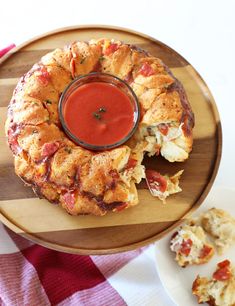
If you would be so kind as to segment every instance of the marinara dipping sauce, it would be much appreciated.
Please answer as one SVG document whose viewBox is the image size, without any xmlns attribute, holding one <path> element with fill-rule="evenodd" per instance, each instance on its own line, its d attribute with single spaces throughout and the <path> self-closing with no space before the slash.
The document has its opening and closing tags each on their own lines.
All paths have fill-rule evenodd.
<svg viewBox="0 0 235 306">
<path fill-rule="evenodd" d="M 127 141 L 133 134 L 137 126 L 139 118 L 139 107 L 137 99 L 131 88 L 124 82 L 118 78 L 108 74 L 100 73 L 92 73 L 81 77 L 72 82 L 65 90 L 60 99 L 59 108 L 60 120 L 65 131 L 72 140 L 82 146 L 94 150 L 104 150 L 118 146 Z"/>
</svg>

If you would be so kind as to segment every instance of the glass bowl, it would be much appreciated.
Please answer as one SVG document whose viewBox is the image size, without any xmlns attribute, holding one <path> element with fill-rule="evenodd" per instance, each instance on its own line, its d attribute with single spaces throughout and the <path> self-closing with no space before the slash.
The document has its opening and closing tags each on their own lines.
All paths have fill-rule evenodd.
<svg viewBox="0 0 235 306">
<path fill-rule="evenodd" d="M 77 78 L 68 85 L 62 94 L 60 98 L 58 108 L 60 121 L 65 132 L 72 141 L 81 146 L 88 149 L 96 151 L 101 151 L 106 150 L 117 147 L 125 143 L 134 133 L 138 125 L 140 117 L 140 108 L 138 100 L 134 92 L 130 86 L 125 82 L 119 78 L 110 74 L 104 73 L 94 72 L 89 74 L 83 75 Z M 75 135 L 71 132 L 65 121 L 64 116 L 64 111 L 67 99 L 77 88 L 83 85 L 92 82 L 103 82 L 111 84 L 115 86 L 127 95 L 129 99 L 132 104 L 134 112 L 133 124 L 132 128 L 126 136 L 112 144 L 102 145 L 96 145 L 87 143 L 80 139 Z"/>
</svg>

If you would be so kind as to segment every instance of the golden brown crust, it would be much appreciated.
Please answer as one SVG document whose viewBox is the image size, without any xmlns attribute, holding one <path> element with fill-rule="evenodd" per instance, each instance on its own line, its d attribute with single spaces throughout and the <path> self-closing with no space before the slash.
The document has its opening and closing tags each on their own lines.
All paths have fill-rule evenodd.
<svg viewBox="0 0 235 306">
<path fill-rule="evenodd" d="M 76 179 L 77 183 L 80 178 L 78 176 L 78 172 L 81 166 L 90 162 L 91 158 L 89 151 L 84 150 L 79 147 L 70 147 L 66 146 L 59 149 L 54 155 L 51 160 L 50 169 L 50 174 L 48 178 L 52 183 L 69 188 L 73 185 Z"/>
<path fill-rule="evenodd" d="M 42 57 L 41 61 L 33 66 L 19 81 L 9 106 L 8 118 L 6 122 L 6 129 L 9 145 L 15 156 L 15 166 L 16 172 L 26 183 L 31 184 L 37 193 L 52 202 L 58 202 L 71 214 L 89 213 L 101 216 L 110 210 L 119 210 L 127 208 L 138 203 L 138 197 L 135 183 L 140 181 L 145 175 L 141 164 L 145 151 L 151 155 L 156 154 L 162 150 L 162 156 L 171 161 L 182 161 L 187 158 L 192 146 L 192 135 L 193 119 L 188 120 L 192 113 L 184 91 L 167 67 L 160 60 L 133 46 L 116 41 L 105 39 L 101 39 L 88 42 L 75 42 L 61 49 L 56 49 Z M 113 74 L 129 83 L 139 99 L 142 111 L 142 118 L 137 132 L 128 145 L 107 152 L 93 153 L 77 146 L 67 138 L 61 129 L 58 113 L 58 104 L 59 98 L 64 89 L 74 78 L 94 71 L 98 71 Z M 158 129 L 158 124 L 163 122 L 169 125 L 169 130 L 177 128 L 181 132 L 167 140 L 150 134 L 148 128 Z M 164 143 L 169 141 L 174 144 L 180 151 L 176 157 L 169 156 L 169 152 L 164 147 Z M 126 169 L 129 159 L 136 159 L 136 165 L 130 169 Z M 152 138 L 153 145 L 148 144 L 148 137 Z"/>
<path fill-rule="evenodd" d="M 235 219 L 227 212 L 221 209 L 213 208 L 212 208 L 209 210 L 201 216 L 201 221 L 202 225 L 206 232 L 208 232 L 215 240 L 215 244 L 218 250 L 219 254 L 223 254 L 225 250 L 235 243 Z"/>
<path fill-rule="evenodd" d="M 192 285 L 192 292 L 197 298 L 199 304 L 203 303 L 207 303 L 208 305 L 215 306 L 235 306 L 235 279 L 234 268 L 230 264 L 229 260 L 225 260 L 217 265 L 217 270 L 213 274 L 212 278 L 203 277 L 197 276 Z M 225 265 L 227 261 L 228 265 L 226 267 Z M 219 266 L 223 264 L 223 267 Z"/>
<path fill-rule="evenodd" d="M 23 124 L 38 125 L 48 121 L 49 120 L 49 116 L 48 112 L 43 105 L 43 103 L 39 100 L 26 95 L 22 95 L 17 97 L 15 103 L 11 105 L 13 106 L 11 108 L 14 113 L 14 122 L 17 124 Z"/>
<path fill-rule="evenodd" d="M 65 139 L 64 135 L 61 131 L 56 125 L 44 123 L 39 126 L 26 125 L 25 127 L 19 128 L 18 141 L 20 148 L 29 154 L 32 160 L 37 161 L 41 161 L 45 156 L 43 150 L 46 144 L 57 143 L 59 149 L 59 146 L 63 146 L 66 142 L 70 142 L 69 140 Z"/>
<path fill-rule="evenodd" d="M 144 116 L 143 115 L 143 120 L 142 122 L 147 125 L 153 125 L 157 123 L 165 122 L 174 121 L 180 122 L 182 115 L 183 110 L 181 104 L 180 98 L 178 93 L 176 91 L 172 92 L 169 92 L 160 94 L 154 101 L 151 105 L 151 108 L 147 110 Z"/>
</svg>

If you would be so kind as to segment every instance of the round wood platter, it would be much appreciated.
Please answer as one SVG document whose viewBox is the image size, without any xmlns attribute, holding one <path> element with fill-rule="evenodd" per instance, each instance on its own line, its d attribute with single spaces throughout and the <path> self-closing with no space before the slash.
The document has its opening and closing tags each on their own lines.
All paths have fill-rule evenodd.
<svg viewBox="0 0 235 306">
<path fill-rule="evenodd" d="M 215 103 L 207 86 L 193 67 L 182 57 L 176 52 L 164 44 L 148 36 L 127 29 L 94 25 L 96 26 L 79 26 L 60 29 L 29 41 L 14 50 L 0 60 L 0 192 L 0 220 L 12 230 L 33 241 L 49 248 L 71 253 L 84 254 L 106 254 L 130 250 L 140 247 L 159 239 L 179 224 L 201 204 L 207 195 L 213 183 L 218 169 L 221 156 L 222 140 L 221 124 Z M 23 182 L 15 175 L 12 155 L 6 143 L 6 138 L 4 132 L 4 124 L 6 117 L 7 106 L 9 102 L 14 88 L 20 76 L 26 72 L 45 54 L 58 47 L 62 47 L 75 40 L 87 40 L 101 37 L 114 38 L 137 46 L 148 51 L 153 55 L 160 58 L 169 66 L 176 77 L 183 83 L 195 115 L 194 142 L 193 150 L 188 160 L 183 163 L 170 163 L 159 157 L 145 158 L 145 165 L 162 173 L 174 174 L 179 170 L 184 169 L 180 184 L 183 191 L 168 198 L 165 205 L 157 199 L 151 196 L 144 182 L 138 185 L 139 205 L 119 213 L 110 213 L 104 217 L 86 216 L 70 216 L 58 206 L 37 198 L 30 188 L 24 186 Z"/>
</svg>

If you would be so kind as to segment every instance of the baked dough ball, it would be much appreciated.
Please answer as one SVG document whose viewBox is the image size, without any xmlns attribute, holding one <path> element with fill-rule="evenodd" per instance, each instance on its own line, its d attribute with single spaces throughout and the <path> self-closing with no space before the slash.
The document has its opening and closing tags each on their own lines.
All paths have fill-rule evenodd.
<svg viewBox="0 0 235 306">
<path fill-rule="evenodd" d="M 208 232 L 214 239 L 215 244 L 217 247 L 219 254 L 221 254 L 230 246 L 235 243 L 235 219 L 227 212 L 221 209 L 211 208 L 213 209 L 208 210 L 206 213 L 201 216 L 201 223 L 206 232 Z"/>
<path fill-rule="evenodd" d="M 231 264 L 228 260 L 218 263 L 217 269 L 214 273 L 212 278 L 203 277 L 197 276 L 193 284 L 192 288 L 192 292 L 197 298 L 199 304 L 203 303 L 207 303 L 212 306 L 235 306 L 235 271 Z"/>
<path fill-rule="evenodd" d="M 25 183 L 33 187 L 36 193 L 52 202 L 59 203 L 71 214 L 86 214 L 103 215 L 110 211 L 118 211 L 138 204 L 138 196 L 135 184 L 140 182 L 146 175 L 142 163 L 145 152 L 151 156 L 161 154 L 169 161 L 184 161 L 192 149 L 194 117 L 183 87 L 161 60 L 131 45 L 108 39 L 100 39 L 87 42 L 75 42 L 61 49 L 56 49 L 46 55 L 27 72 L 19 81 L 14 91 L 9 107 L 8 116 L 5 127 L 9 145 L 15 157 L 15 170 Z M 105 72 L 116 76 L 127 82 L 132 88 L 138 97 L 141 108 L 141 118 L 137 131 L 130 141 L 118 148 L 104 152 L 95 152 L 89 151 L 74 144 L 63 132 L 58 115 L 58 102 L 61 94 L 69 83 L 77 77 L 92 72 Z M 169 195 L 180 191 L 179 185 L 179 173 L 174 179 L 170 178 L 164 193 L 156 195 L 163 200 Z"/>
<path fill-rule="evenodd" d="M 196 225 L 184 224 L 172 237 L 170 243 L 170 247 L 171 251 L 175 252 L 175 259 L 181 267 L 185 267 L 188 265 L 199 264 L 203 264 L 209 261 L 214 254 L 214 247 L 208 243 L 205 233 L 201 227 Z"/>
</svg>

